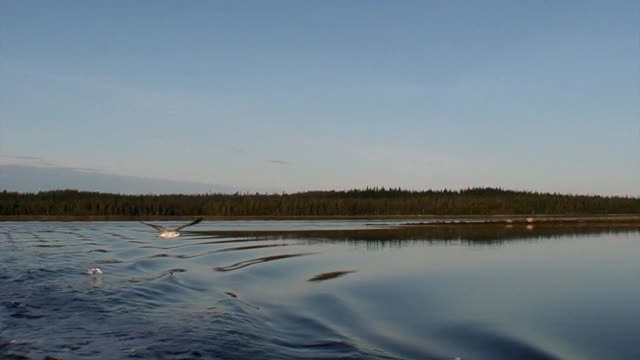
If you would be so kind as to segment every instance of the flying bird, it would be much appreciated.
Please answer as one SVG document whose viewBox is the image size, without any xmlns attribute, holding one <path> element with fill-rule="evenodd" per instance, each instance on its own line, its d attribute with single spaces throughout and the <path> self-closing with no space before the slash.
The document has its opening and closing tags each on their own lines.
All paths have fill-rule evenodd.
<svg viewBox="0 0 640 360">
<path fill-rule="evenodd" d="M 157 237 L 168 239 L 176 238 L 176 237 L 180 236 L 179 230 L 180 230 L 189 226 L 195 225 L 203 220 L 203 218 L 198 218 L 192 222 L 185 225 L 180 226 L 172 230 L 166 228 L 162 226 L 147 223 L 140 221 L 142 223 L 151 227 L 152 227 L 158 231 Z"/>
</svg>

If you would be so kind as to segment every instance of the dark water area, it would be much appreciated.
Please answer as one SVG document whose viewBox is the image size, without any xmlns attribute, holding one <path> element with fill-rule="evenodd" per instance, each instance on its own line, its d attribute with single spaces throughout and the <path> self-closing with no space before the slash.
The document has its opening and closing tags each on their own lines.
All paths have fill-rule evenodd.
<svg viewBox="0 0 640 360">
<path fill-rule="evenodd" d="M 137 222 L 0 222 L 0 359 L 44 359 L 48 356 L 69 359 L 319 359 L 640 359 L 640 261 L 640 230 L 632 226 L 552 226 L 498 225 L 415 227 L 397 227 L 402 221 L 333 220 L 329 221 L 204 221 L 173 240 L 158 239 L 152 229 Z M 98 266 L 103 275 L 85 275 L 85 270 Z"/>
</svg>

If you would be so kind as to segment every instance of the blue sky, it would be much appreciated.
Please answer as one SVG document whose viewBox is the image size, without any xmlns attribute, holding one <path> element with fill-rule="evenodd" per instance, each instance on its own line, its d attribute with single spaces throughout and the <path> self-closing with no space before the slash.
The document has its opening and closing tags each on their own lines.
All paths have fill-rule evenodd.
<svg viewBox="0 0 640 360">
<path fill-rule="evenodd" d="M 640 195 L 640 1 L 170 1 L 4 1 L 0 2 L 0 164 L 91 169 L 103 173 L 227 185 L 249 189 L 297 190 L 389 186 L 417 189 L 489 186 L 559 192 Z"/>
</svg>

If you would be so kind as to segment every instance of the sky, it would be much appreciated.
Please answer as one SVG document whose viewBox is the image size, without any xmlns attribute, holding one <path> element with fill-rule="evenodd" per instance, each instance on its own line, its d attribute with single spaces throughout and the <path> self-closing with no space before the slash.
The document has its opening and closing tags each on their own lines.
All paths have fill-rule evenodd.
<svg viewBox="0 0 640 360">
<path fill-rule="evenodd" d="M 640 1 L 120 1 L 56 1 L 0 0 L 0 165 L 18 165 L 229 186 L 241 189 L 266 189 L 286 192 L 380 186 L 413 189 L 456 189 L 480 186 L 554 192 L 640 196 Z"/>
</svg>

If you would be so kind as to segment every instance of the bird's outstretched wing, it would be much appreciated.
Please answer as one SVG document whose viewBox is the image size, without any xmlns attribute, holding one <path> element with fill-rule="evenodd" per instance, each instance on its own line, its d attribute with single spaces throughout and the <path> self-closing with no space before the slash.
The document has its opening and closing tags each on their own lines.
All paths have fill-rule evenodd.
<svg viewBox="0 0 640 360">
<path fill-rule="evenodd" d="M 155 229 L 160 232 L 165 232 L 170 231 L 164 227 L 157 225 L 152 224 L 140 221 L 141 223 L 151 227 Z"/>
<path fill-rule="evenodd" d="M 201 218 L 199 218 L 190 223 L 181 226 L 176 228 L 175 231 L 178 231 L 186 227 L 194 225 L 202 221 L 203 220 L 202 216 Z"/>
</svg>

